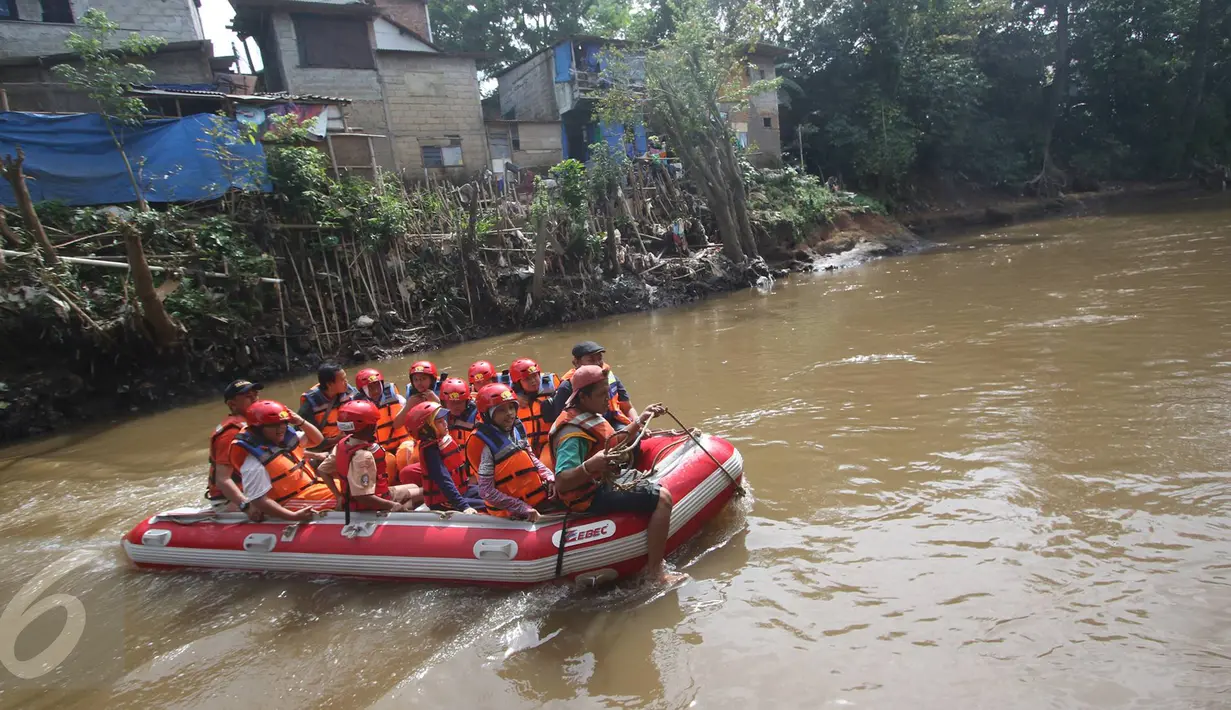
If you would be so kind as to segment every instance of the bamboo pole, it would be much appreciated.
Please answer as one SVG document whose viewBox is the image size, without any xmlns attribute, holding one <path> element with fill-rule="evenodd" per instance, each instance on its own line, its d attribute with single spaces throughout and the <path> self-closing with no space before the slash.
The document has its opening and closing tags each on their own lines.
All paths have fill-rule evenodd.
<svg viewBox="0 0 1231 710">
<path fill-rule="evenodd" d="M 289 249 L 287 252 L 287 260 L 290 262 L 304 301 L 305 311 L 309 319 L 314 338 L 317 343 L 318 350 L 323 354 L 325 349 L 322 343 L 317 323 L 311 308 L 306 290 L 302 281 L 300 273 L 293 255 Z"/>
<path fill-rule="evenodd" d="M 281 327 L 284 356 L 285 373 L 291 371 L 289 356 L 289 348 L 287 330 L 287 323 L 283 298 L 281 284 L 277 284 L 275 287 L 278 299 L 280 327 Z"/>
</svg>

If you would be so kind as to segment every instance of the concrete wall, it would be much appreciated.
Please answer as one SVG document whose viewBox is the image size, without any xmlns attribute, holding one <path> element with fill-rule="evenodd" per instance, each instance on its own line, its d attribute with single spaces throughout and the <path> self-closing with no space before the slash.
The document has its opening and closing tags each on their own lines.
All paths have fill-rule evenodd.
<svg viewBox="0 0 1231 710">
<path fill-rule="evenodd" d="M 381 89 L 377 70 L 322 68 L 301 68 L 294 24 L 289 13 L 280 12 L 271 15 L 275 35 L 277 56 L 286 85 L 285 89 L 291 93 L 346 97 L 358 101 L 381 101 Z"/>
<path fill-rule="evenodd" d="M 498 78 L 498 89 L 500 100 L 501 117 L 525 121 L 547 122 L 558 121 L 560 117 L 554 90 L 553 53 L 549 51 L 542 53 Z"/>
<path fill-rule="evenodd" d="M 778 98 L 776 91 L 751 97 L 751 106 L 748 112 L 749 140 L 756 145 L 760 154 L 754 157 L 753 163 L 761 167 L 775 167 L 781 165 L 781 145 L 778 106 Z M 753 57 L 756 68 L 765 72 L 765 79 L 769 80 L 775 77 L 773 60 L 766 57 Z M 769 118 L 772 126 L 768 128 L 764 126 L 764 118 Z M 759 74 L 754 74 L 753 80 L 760 80 Z"/>
<path fill-rule="evenodd" d="M 97 112 L 97 105 L 82 94 L 71 91 L 46 67 L 23 65 L 19 66 L 0 66 L 0 84 L 4 84 L 12 110 L 55 112 Z M 154 83 L 211 84 L 214 78 L 209 63 L 213 47 L 207 42 L 202 42 L 198 48 L 163 52 L 142 60 L 143 64 L 155 72 Z"/>
<path fill-rule="evenodd" d="M 423 176 L 422 147 L 426 145 L 448 145 L 450 135 L 461 137 L 464 166 L 434 171 L 449 176 L 470 174 L 491 166 L 481 113 L 479 89 L 474 59 L 395 52 L 378 52 L 378 64 L 385 87 L 395 153 L 402 169 L 411 179 Z"/>
<path fill-rule="evenodd" d="M 563 160 L 562 145 L 561 123 L 557 121 L 549 123 L 533 123 L 519 122 L 517 125 L 519 137 L 520 150 L 513 150 L 513 162 L 529 167 L 551 167 Z"/>
<path fill-rule="evenodd" d="M 89 8 L 101 9 L 122 28 L 118 37 L 124 37 L 130 32 L 159 36 L 170 42 L 204 39 L 199 16 L 193 0 L 73 0 L 74 18 L 80 18 Z M 41 0 L 17 0 L 18 13 L 21 20 L 17 22 L 0 22 L 0 57 L 40 56 L 66 52 L 64 44 L 70 33 L 77 29 L 75 25 L 42 23 Z"/>
<path fill-rule="evenodd" d="M 375 4 L 388 16 L 401 25 L 430 41 L 430 30 L 428 14 L 426 3 L 421 0 L 376 0 Z"/>
</svg>

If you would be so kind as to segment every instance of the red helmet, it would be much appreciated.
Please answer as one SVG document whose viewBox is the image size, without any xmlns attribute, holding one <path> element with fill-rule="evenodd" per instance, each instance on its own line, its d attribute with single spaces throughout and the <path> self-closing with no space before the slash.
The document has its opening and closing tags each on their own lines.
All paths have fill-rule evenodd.
<svg viewBox="0 0 1231 710">
<path fill-rule="evenodd" d="M 487 383 L 495 378 L 496 374 L 496 370 L 492 363 L 485 361 L 477 361 L 470 366 L 468 372 L 468 378 L 471 385 L 477 388 L 481 388 Z"/>
<path fill-rule="evenodd" d="M 375 426 L 379 423 L 380 415 L 379 410 L 373 402 L 366 400 L 352 400 L 343 404 L 340 408 L 338 414 L 339 429 L 345 431 L 353 431 L 357 428 L 363 428 L 371 426 Z"/>
<path fill-rule="evenodd" d="M 383 376 L 381 372 L 375 369 L 369 368 L 361 370 L 357 373 L 355 381 L 357 387 L 361 389 L 365 388 L 370 384 L 374 382 L 383 382 Z"/>
<path fill-rule="evenodd" d="M 538 375 L 542 372 L 540 367 L 534 360 L 527 358 L 521 358 L 516 360 L 510 365 L 509 372 L 512 382 L 519 383 L 525 378 Z"/>
<path fill-rule="evenodd" d="M 493 383 L 485 386 L 479 390 L 477 398 L 477 404 L 479 411 L 486 415 L 492 408 L 507 402 L 518 402 L 517 398 L 513 391 L 506 385 L 499 383 Z"/>
<path fill-rule="evenodd" d="M 443 402 L 468 400 L 470 395 L 470 390 L 466 383 L 459 378 L 453 377 L 447 379 L 441 384 L 440 393 L 440 397 Z"/>
<path fill-rule="evenodd" d="M 434 378 L 438 377 L 438 372 L 436 367 L 431 361 L 417 361 L 410 366 L 409 375 L 412 377 L 417 374 L 426 374 L 431 376 Z"/>
<path fill-rule="evenodd" d="M 411 408 L 406 419 L 406 425 L 408 430 L 413 436 L 424 432 L 428 428 L 443 409 L 439 403 L 429 401 L 420 403 Z"/>
<path fill-rule="evenodd" d="M 245 410 L 245 418 L 249 426 L 267 426 L 288 423 L 291 417 L 289 409 L 284 405 L 278 402 L 270 400 L 262 400 L 254 403 Z"/>
</svg>

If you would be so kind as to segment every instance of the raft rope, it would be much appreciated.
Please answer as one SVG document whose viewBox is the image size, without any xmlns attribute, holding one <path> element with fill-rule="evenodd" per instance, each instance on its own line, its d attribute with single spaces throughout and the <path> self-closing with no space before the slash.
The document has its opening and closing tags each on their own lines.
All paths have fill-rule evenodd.
<svg viewBox="0 0 1231 710">
<path fill-rule="evenodd" d="M 735 494 L 738 496 L 743 496 L 745 491 L 738 478 L 731 473 L 727 468 L 724 463 L 720 462 L 713 454 L 706 449 L 695 432 L 695 429 L 686 427 L 669 409 L 665 413 L 669 415 L 688 435 L 693 441 L 728 477 L 735 486 Z"/>
<path fill-rule="evenodd" d="M 570 511 L 566 509 L 562 520 L 561 535 L 556 557 L 555 574 L 555 578 L 560 578 L 562 575 L 565 549 L 567 540 L 567 533 Z"/>
</svg>

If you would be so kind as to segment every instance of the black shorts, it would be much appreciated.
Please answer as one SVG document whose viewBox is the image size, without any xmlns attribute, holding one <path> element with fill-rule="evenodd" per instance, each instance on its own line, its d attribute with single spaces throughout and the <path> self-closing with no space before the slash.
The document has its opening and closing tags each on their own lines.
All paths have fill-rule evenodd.
<svg viewBox="0 0 1231 710">
<path fill-rule="evenodd" d="M 632 489 L 625 491 L 615 489 L 606 484 L 600 486 L 594 496 L 586 513 L 590 514 L 601 515 L 618 512 L 625 512 L 651 514 L 658 505 L 660 493 L 660 486 L 655 483 L 644 481 L 636 484 Z"/>
</svg>

